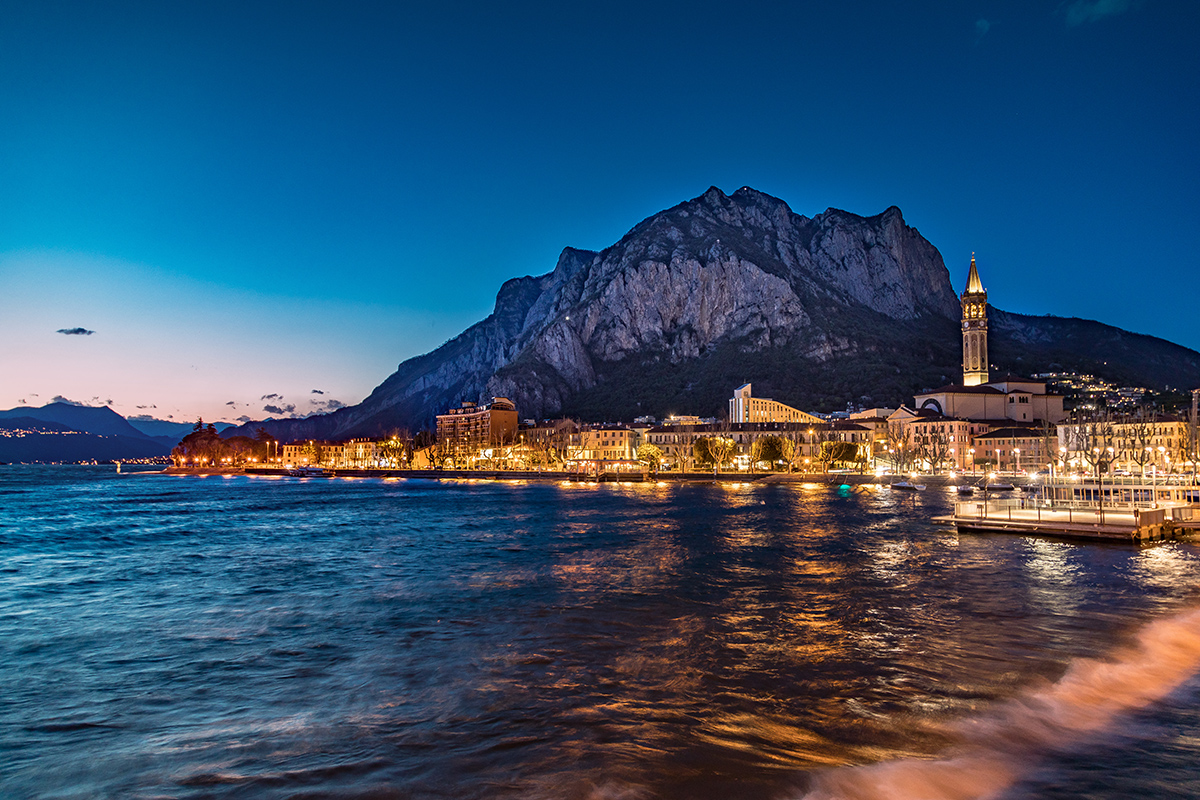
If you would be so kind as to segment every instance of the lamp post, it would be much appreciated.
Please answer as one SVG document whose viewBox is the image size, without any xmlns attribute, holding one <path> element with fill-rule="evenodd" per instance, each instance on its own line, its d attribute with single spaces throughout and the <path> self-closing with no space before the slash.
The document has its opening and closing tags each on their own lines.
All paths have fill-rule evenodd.
<svg viewBox="0 0 1200 800">
<path fill-rule="evenodd" d="M 970 448 L 969 452 L 971 464 L 971 472 L 973 478 L 975 474 L 975 461 L 974 456 L 975 452 L 975 448 Z"/>
<path fill-rule="evenodd" d="M 1016 472 L 1020 474 L 1020 452 L 1021 454 L 1020 448 L 1014 448 L 1014 452 L 1016 456 Z"/>
</svg>

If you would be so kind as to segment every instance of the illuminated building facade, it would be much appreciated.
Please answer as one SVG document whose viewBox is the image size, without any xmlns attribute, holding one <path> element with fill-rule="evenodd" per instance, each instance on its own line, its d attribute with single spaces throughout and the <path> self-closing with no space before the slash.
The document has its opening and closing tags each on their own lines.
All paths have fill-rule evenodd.
<svg viewBox="0 0 1200 800">
<path fill-rule="evenodd" d="M 972 255 L 967 287 L 961 297 L 963 341 L 963 385 L 968 387 L 981 385 L 989 383 L 988 347 L 987 294 L 980 280 L 977 270 L 974 253 Z"/>
</svg>

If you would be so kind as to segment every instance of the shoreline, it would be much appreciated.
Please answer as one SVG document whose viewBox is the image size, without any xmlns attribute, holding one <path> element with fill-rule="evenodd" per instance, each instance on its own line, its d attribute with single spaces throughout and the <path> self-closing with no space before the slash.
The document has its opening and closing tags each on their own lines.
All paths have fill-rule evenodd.
<svg viewBox="0 0 1200 800">
<path fill-rule="evenodd" d="M 644 481 L 641 477 L 601 482 L 626 483 L 652 483 L 656 482 L 699 483 L 823 484 L 830 485 L 890 485 L 901 476 L 848 473 L 779 473 L 763 472 L 749 473 L 727 472 L 715 474 L 708 472 L 663 472 L 647 477 Z M 351 469 L 326 469 L 323 474 L 303 477 L 310 478 L 375 478 L 445 480 L 580 482 L 595 483 L 595 478 L 582 478 L 576 473 L 557 471 L 475 470 Z M 289 477 L 289 470 L 284 468 L 250 467 L 193 468 L 189 467 L 169 467 L 161 471 L 141 471 L 129 474 L 185 476 L 236 475 Z M 952 479 L 946 476 L 918 476 L 917 480 L 929 486 L 947 486 L 976 482 L 980 476 L 959 476 Z M 1025 476 L 1006 477 L 1005 481 L 1022 487 L 1032 482 Z"/>
</svg>

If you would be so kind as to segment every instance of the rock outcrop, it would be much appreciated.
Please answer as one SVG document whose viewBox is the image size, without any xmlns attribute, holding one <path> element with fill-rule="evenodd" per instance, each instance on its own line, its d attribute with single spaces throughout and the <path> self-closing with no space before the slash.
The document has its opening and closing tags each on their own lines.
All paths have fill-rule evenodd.
<svg viewBox="0 0 1200 800">
<path fill-rule="evenodd" d="M 566 248 L 548 275 L 510 279 L 500 289 L 493 314 L 436 350 L 406 361 L 361 404 L 314 419 L 272 422 L 267 427 L 280 437 L 373 435 L 398 427 L 416 429 L 430 425 L 435 415 L 466 400 L 485 400 L 494 395 L 512 398 L 524 419 L 568 412 L 596 414 L 603 398 L 615 418 L 632 411 L 663 414 L 665 403 L 693 396 L 692 412 L 711 413 L 736 383 L 753 378 L 789 391 L 788 402 L 850 400 L 867 394 L 882 402 L 900 402 L 924 381 L 957 377 L 959 301 L 940 253 L 892 207 L 870 218 L 831 208 L 811 219 L 794 213 L 784 201 L 745 187 L 728 196 L 714 186 L 701 196 L 645 219 L 614 245 L 598 253 Z M 612 398 L 647 374 L 681 382 L 687 372 L 697 375 L 677 392 L 649 390 L 611 406 Z M 1023 340 L 1023 352 L 1035 357 L 1038 319 L 1012 316 L 1001 324 Z M 815 381 L 829 382 L 835 362 L 841 372 L 857 372 L 861 391 L 819 393 Z"/>
</svg>

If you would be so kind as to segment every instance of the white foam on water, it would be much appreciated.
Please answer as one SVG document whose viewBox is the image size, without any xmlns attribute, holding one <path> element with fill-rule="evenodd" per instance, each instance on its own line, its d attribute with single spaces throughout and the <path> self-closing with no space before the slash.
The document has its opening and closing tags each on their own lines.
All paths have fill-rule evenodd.
<svg viewBox="0 0 1200 800">
<path fill-rule="evenodd" d="M 863 766 L 839 768 L 816 774 L 813 787 L 803 800 L 986 800 L 999 796 L 1033 766 L 1046 751 L 1064 747 L 1107 729 L 1119 715 L 1140 709 L 1164 697 L 1200 671 L 1200 607 L 1147 623 L 1129 645 L 1117 648 L 1105 659 L 1077 659 L 1057 682 L 1029 689 L 977 717 L 961 720 L 947 727 L 959 743 L 943 757 L 934 759 L 906 759 Z"/>
</svg>

